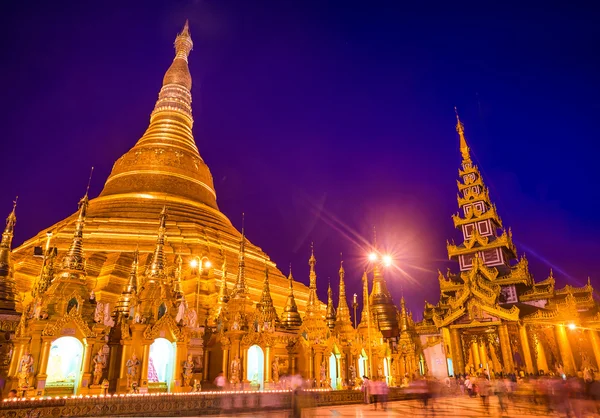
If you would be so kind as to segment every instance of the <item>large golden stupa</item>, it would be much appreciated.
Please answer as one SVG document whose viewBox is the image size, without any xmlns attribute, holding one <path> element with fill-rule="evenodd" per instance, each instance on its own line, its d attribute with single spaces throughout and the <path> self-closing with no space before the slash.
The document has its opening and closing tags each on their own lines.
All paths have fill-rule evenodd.
<svg viewBox="0 0 600 418">
<path fill-rule="evenodd" d="M 146 132 L 129 151 L 116 161 L 100 195 L 90 200 L 86 191 L 76 213 L 46 229 L 12 250 L 16 214 L 15 207 L 8 218 L 0 249 L 0 331 L 10 339 L 0 342 L 0 374 L 8 378 L 3 394 L 14 388 L 23 396 L 58 395 L 115 392 L 176 392 L 198 390 L 222 373 L 233 387 L 240 389 L 280 386 L 280 374 L 299 374 L 319 387 L 341 388 L 360 384 L 360 376 L 377 374 L 391 381 L 405 368 L 393 366 L 400 360 L 390 349 L 389 339 L 395 339 L 392 328 L 408 320 L 405 310 L 400 313 L 393 304 L 381 273 L 374 278 L 371 316 L 365 311 L 361 327 L 369 332 L 356 332 L 351 322 L 345 293 L 344 270 L 340 268 L 339 303 L 336 311 L 330 291 L 327 309 L 317 296 L 316 258 L 313 250 L 309 257 L 309 287 L 284 276 L 260 248 L 250 243 L 218 208 L 211 172 L 200 155 L 192 133 L 191 78 L 187 62 L 193 43 L 187 22 L 175 41 L 175 57 L 166 74 Z"/>
<path fill-rule="evenodd" d="M 193 45 L 187 25 L 175 41 L 176 56 L 163 79 L 163 83 L 146 131 L 133 147 L 116 161 L 100 195 L 89 201 L 84 236 L 88 285 L 99 301 L 115 303 L 128 277 L 134 250 L 139 247 L 141 267 L 149 263 L 156 237 L 158 215 L 166 205 L 168 213 L 165 253 L 172 267 L 177 254 L 184 259 L 184 290 L 190 294 L 199 284 L 188 272 L 191 268 L 189 262 L 195 258 L 209 260 L 211 267 L 203 271 L 199 304 L 203 309 L 197 314 L 202 321 L 208 313 L 207 307 L 215 301 L 221 277 L 220 269 L 226 259 L 232 267 L 238 258 L 241 235 L 218 208 L 212 176 L 208 167 L 199 153 L 192 131 L 193 126 L 191 89 L 192 81 L 188 66 L 188 57 Z M 35 283 L 41 268 L 41 259 L 31 257 L 35 247 L 46 242 L 48 232 L 52 232 L 51 245 L 57 247 L 59 255 L 69 248 L 76 223 L 77 213 L 42 231 L 13 251 L 18 290 L 26 293 Z M 289 283 L 261 249 L 247 242 L 245 248 L 247 282 L 252 299 L 258 300 L 262 287 L 265 263 L 270 267 L 271 289 L 276 306 L 285 306 Z M 308 297 L 308 289 L 298 282 L 294 288 L 302 310 Z M 229 280 L 235 280 L 235 271 L 231 268 Z"/>
</svg>

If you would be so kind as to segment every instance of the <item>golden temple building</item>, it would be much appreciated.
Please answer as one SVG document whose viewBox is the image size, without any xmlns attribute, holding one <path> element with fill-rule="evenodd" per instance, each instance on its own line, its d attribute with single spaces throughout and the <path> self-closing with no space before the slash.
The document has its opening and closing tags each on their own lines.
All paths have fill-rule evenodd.
<svg viewBox="0 0 600 418">
<path fill-rule="evenodd" d="M 365 279 L 365 297 L 371 304 L 371 315 L 365 310 L 358 331 L 353 328 L 345 292 L 345 272 L 342 264 L 339 270 L 339 299 L 335 308 L 331 288 L 327 305 L 317 298 L 316 252 L 309 253 L 309 287 L 284 275 L 261 249 L 246 239 L 244 227 L 240 233 L 218 208 L 212 176 L 196 145 L 193 133 L 191 79 L 188 62 L 193 43 L 187 22 L 175 41 L 175 56 L 164 77 L 148 128 L 134 146 L 116 161 L 100 195 L 91 199 L 86 190 L 75 213 L 12 249 L 13 232 L 16 224 L 16 203 L 7 220 L 0 248 L 0 327 L 5 337 L 0 348 L 0 372 L 7 382 L 3 394 L 14 388 L 26 396 L 143 392 L 190 391 L 208 387 L 221 371 L 228 382 L 236 389 L 279 387 L 282 376 L 299 374 L 318 387 L 342 388 L 359 385 L 361 376 L 378 374 L 392 382 L 408 366 L 396 367 L 399 358 L 391 343 L 397 343 L 398 324 L 410 322 L 404 309 L 400 312 L 394 305 L 381 273 L 376 265 L 371 295 Z"/>
<path fill-rule="evenodd" d="M 477 168 L 472 162 L 461 122 L 457 118 L 462 164 L 459 174 L 459 213 L 452 218 L 464 236 L 461 244 L 448 243 L 448 257 L 459 262 L 459 273 L 439 274 L 440 300 L 435 306 L 426 302 L 423 320 L 416 323 L 402 296 L 397 307 L 386 283 L 381 254 L 374 239 L 374 258 L 362 275 L 362 312 L 353 323 L 346 293 L 347 274 L 341 262 L 338 286 L 329 286 L 327 304 L 317 297 L 317 259 L 314 248 L 307 249 L 309 287 L 282 273 L 268 255 L 247 239 L 245 227 L 239 232 L 218 208 L 212 176 L 198 149 L 193 134 L 191 79 L 188 63 L 193 44 L 187 22 L 175 40 L 175 56 L 164 77 L 147 129 L 133 147 L 116 161 L 100 195 L 91 199 L 86 190 L 76 212 L 13 249 L 12 244 L 18 209 L 15 201 L 0 242 L 0 375 L 6 382 L 1 394 L 16 388 L 21 396 L 149 392 L 181 392 L 207 389 L 221 372 L 231 387 L 242 390 L 285 387 L 285 376 L 300 375 L 316 387 L 336 389 L 358 387 L 363 376 L 385 379 L 391 385 L 401 386 L 418 375 L 444 376 L 472 372 L 552 372 L 568 374 L 600 366 L 599 316 L 591 285 L 555 289 L 553 274 L 537 284 L 530 275 L 526 257 L 518 258 L 510 229 L 505 231 Z"/>
<path fill-rule="evenodd" d="M 424 356 L 430 373 L 437 376 L 471 373 L 530 373 L 568 375 L 574 376 L 586 369 L 600 370 L 600 314 L 589 280 L 584 287 L 567 286 L 556 290 L 552 270 L 545 280 L 536 283 L 529 271 L 526 256 L 518 256 L 510 228 L 505 229 L 477 166 L 473 164 L 462 124 L 457 113 L 457 126 L 462 161 L 458 183 L 458 204 L 460 212 L 452 216 L 454 226 L 462 232 L 462 243 L 447 242 L 448 258 L 458 261 L 459 273 L 439 273 L 440 298 L 436 306 L 426 302 L 422 321 L 416 324 L 415 328 L 420 337 Z"/>
</svg>

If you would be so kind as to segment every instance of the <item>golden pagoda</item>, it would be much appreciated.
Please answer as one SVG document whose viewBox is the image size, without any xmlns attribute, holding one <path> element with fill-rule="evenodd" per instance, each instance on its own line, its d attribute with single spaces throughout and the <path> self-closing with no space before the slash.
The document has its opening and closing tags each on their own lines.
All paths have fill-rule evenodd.
<svg viewBox="0 0 600 418">
<path fill-rule="evenodd" d="M 564 289 L 555 289 L 552 271 L 546 280 L 536 283 L 529 271 L 526 256 L 518 258 L 511 231 L 504 228 L 477 166 L 473 163 L 465 136 L 464 126 L 457 115 L 457 130 L 462 161 L 457 184 L 459 192 L 458 201 L 460 212 L 452 217 L 455 227 L 462 232 L 462 243 L 448 242 L 447 247 L 449 258 L 458 262 L 459 273 L 439 274 L 440 298 L 436 306 L 426 302 L 422 321 L 416 324 L 416 330 L 420 337 L 424 361 L 432 374 L 439 376 L 469 373 L 549 373 L 565 375 L 574 375 L 588 369 L 600 367 L 600 348 L 598 330 L 600 316 L 590 283 L 578 288 L 567 285 Z"/>
<path fill-rule="evenodd" d="M 365 344 L 352 329 L 345 297 L 344 272 L 340 268 L 340 300 L 336 313 L 330 288 L 327 308 L 317 297 L 316 259 L 312 248 L 309 263 L 309 287 L 284 276 L 261 249 L 247 240 L 243 226 L 240 234 L 218 207 L 211 172 L 200 155 L 192 132 L 191 77 L 187 63 L 193 44 L 187 22 L 175 40 L 175 56 L 164 77 L 148 128 L 134 146 L 116 161 L 100 195 L 90 199 L 87 190 L 79 204 L 77 212 L 10 250 L 16 220 L 14 207 L 9 216 L 0 247 L 0 312 L 13 320 L 0 323 L 10 340 L 0 347 L 8 377 L 5 393 L 14 388 L 23 396 L 148 392 L 185 392 L 208 386 L 220 372 L 238 389 L 278 387 L 280 374 L 299 374 L 312 380 L 315 386 L 340 388 L 359 383 L 355 373 L 366 357 Z M 382 338 L 371 342 L 377 352 L 385 353 L 387 345 Z M 238 260 L 237 272 L 228 271 L 227 260 Z M 382 369 L 382 356 L 377 362 L 373 369 Z"/>
</svg>

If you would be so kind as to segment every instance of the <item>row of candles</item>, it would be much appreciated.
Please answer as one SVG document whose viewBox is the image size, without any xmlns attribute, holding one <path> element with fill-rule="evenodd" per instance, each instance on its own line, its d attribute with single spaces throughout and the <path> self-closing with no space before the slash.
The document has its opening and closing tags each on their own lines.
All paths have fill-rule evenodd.
<svg viewBox="0 0 600 418">
<path fill-rule="evenodd" d="M 4 399 L 3 402 L 37 401 L 41 401 L 75 399 L 113 398 L 140 397 L 173 396 L 207 395 L 245 394 L 252 394 L 261 393 L 265 394 L 274 393 L 287 393 L 291 392 L 291 389 L 282 389 L 278 390 L 266 390 L 258 392 L 254 391 L 226 391 L 182 392 L 158 393 L 138 393 L 116 394 L 79 395 L 47 397 L 42 396 L 38 397 L 22 398 L 17 397 Z M 325 392 L 330 391 L 333 389 L 321 388 L 319 389 L 310 389 L 304 390 L 311 392 Z"/>
</svg>

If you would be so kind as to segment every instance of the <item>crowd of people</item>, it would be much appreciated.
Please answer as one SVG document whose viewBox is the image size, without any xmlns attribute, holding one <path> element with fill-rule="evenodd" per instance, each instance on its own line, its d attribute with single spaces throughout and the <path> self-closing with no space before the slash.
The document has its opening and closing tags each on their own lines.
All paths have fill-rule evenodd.
<svg viewBox="0 0 600 418">
<path fill-rule="evenodd" d="M 600 414 L 600 380 L 594 379 L 593 375 L 587 374 L 582 376 L 517 374 L 499 374 L 492 377 L 485 372 L 474 375 L 460 375 L 448 377 L 442 380 L 433 378 L 414 378 L 405 392 L 422 400 L 424 411 L 435 412 L 436 398 L 448 396 L 471 398 L 479 398 L 483 411 L 489 414 L 496 412 L 491 409 L 490 400 L 495 398 L 494 406 L 498 413 L 505 416 L 529 412 L 545 415 L 555 415 L 571 417 L 579 417 Z"/>
</svg>

